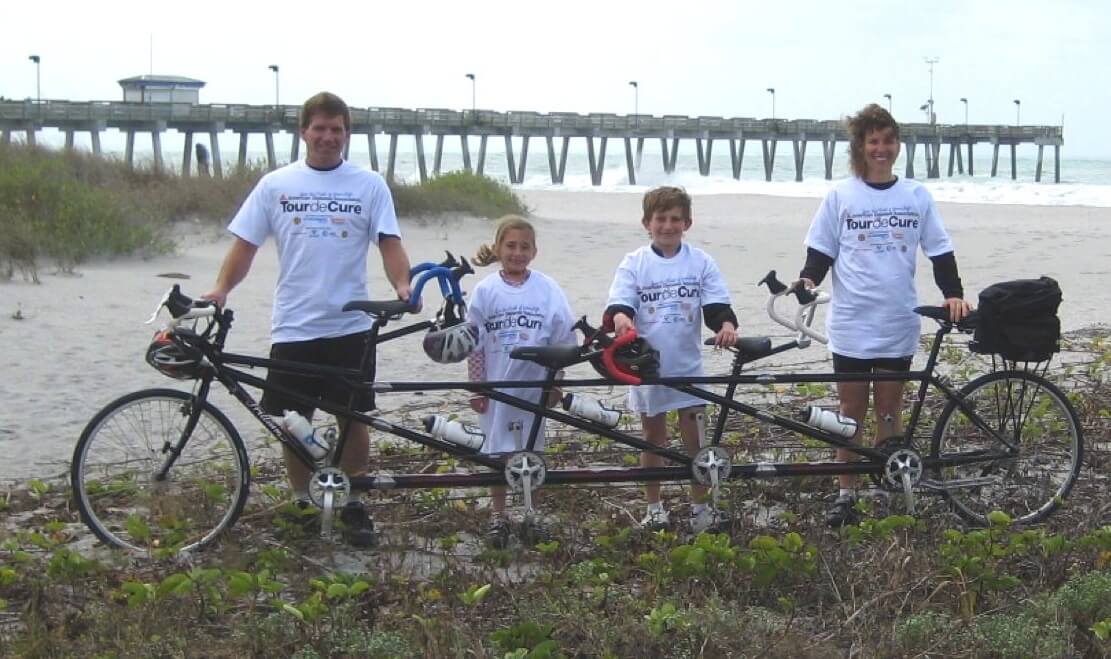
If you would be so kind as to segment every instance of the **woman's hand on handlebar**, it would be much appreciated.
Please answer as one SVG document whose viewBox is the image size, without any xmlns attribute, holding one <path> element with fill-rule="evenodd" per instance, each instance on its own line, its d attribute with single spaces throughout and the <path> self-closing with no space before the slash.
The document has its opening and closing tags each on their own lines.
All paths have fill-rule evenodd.
<svg viewBox="0 0 1111 659">
<path fill-rule="evenodd" d="M 800 287 L 805 290 L 812 290 L 817 286 L 810 278 L 802 277 L 791 283 L 788 289 L 790 291 L 798 289 Z"/>
<path fill-rule="evenodd" d="M 484 396 L 473 396 L 469 401 L 471 409 L 478 414 L 483 414 L 487 411 L 489 404 L 489 400 Z"/>
<path fill-rule="evenodd" d="M 737 339 L 737 331 L 735 326 L 730 322 L 726 321 L 716 334 L 714 344 L 716 348 L 734 347 Z"/>
<path fill-rule="evenodd" d="M 943 306 L 948 312 L 950 321 L 955 323 L 963 319 L 971 313 L 971 306 L 968 302 L 961 298 L 955 297 L 945 299 Z"/>
</svg>

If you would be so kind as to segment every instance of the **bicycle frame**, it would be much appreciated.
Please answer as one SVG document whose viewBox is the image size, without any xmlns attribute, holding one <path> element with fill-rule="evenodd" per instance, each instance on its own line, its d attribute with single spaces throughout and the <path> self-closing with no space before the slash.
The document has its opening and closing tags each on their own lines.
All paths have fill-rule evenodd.
<svg viewBox="0 0 1111 659">
<path fill-rule="evenodd" d="M 464 473 L 350 476 L 352 490 L 505 485 L 506 460 L 513 454 L 489 455 L 413 430 L 375 415 L 351 409 L 357 393 L 364 391 L 378 392 L 468 391 L 534 414 L 534 421 L 520 450 L 533 451 L 544 418 L 665 458 L 673 466 L 655 467 L 609 467 L 547 470 L 544 483 L 640 482 L 690 480 L 693 457 L 584 418 L 550 408 L 504 391 L 518 389 L 548 389 L 556 385 L 559 368 L 548 368 L 544 381 L 504 381 L 376 382 L 376 345 L 432 327 L 428 320 L 383 333 L 388 319 L 375 318 L 369 334 L 360 369 L 337 368 L 301 362 L 282 361 L 223 352 L 224 341 L 232 323 L 231 310 L 223 310 L 213 339 L 187 332 L 183 337 L 203 353 L 210 367 L 194 389 L 198 402 L 207 399 L 213 380 L 220 383 L 311 471 L 316 464 L 299 442 L 290 441 L 274 419 L 265 413 L 244 385 L 272 391 L 335 416 L 339 425 L 339 440 L 324 466 L 339 467 L 350 423 L 357 422 L 492 471 Z M 802 340 L 792 340 L 753 357 L 737 352 L 730 375 L 644 379 L 643 384 L 668 386 L 718 406 L 720 411 L 709 445 L 720 445 L 728 415 L 735 412 L 848 451 L 864 459 L 850 462 L 760 463 L 732 465 L 729 474 L 733 478 L 760 478 L 882 473 L 888 454 L 881 449 L 857 444 L 847 439 L 783 415 L 733 399 L 739 385 L 822 383 L 849 381 L 907 381 L 920 383 L 903 440 L 911 446 L 931 384 L 941 390 L 947 400 L 954 400 L 971 422 L 1008 447 L 1011 453 L 1018 452 L 1013 440 L 1000 435 L 961 401 L 958 391 L 934 373 L 943 337 L 957 326 L 943 321 L 937 333 L 923 370 L 861 374 L 808 373 L 775 375 L 762 373 L 741 374 L 743 366 L 767 357 L 804 346 Z M 308 398 L 233 367 L 258 367 L 331 379 L 352 390 L 347 406 Z M 924 469 L 994 460 L 1004 456 L 996 452 L 977 452 L 923 459 Z M 201 405 L 195 405 L 178 445 L 170 450 L 162 474 L 169 469 L 199 418 Z M 605 378 L 558 380 L 560 389 L 620 384 Z M 700 388 L 696 385 L 726 385 L 724 396 Z"/>
</svg>

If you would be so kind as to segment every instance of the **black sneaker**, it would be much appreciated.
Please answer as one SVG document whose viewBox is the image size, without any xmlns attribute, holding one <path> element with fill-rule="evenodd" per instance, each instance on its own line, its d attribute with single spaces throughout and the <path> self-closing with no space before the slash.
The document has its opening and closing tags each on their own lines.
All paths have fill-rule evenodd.
<svg viewBox="0 0 1111 659">
<path fill-rule="evenodd" d="M 534 517 L 528 517 L 520 526 L 519 533 L 522 543 L 527 547 L 533 547 L 537 544 L 551 542 L 554 537 L 550 529 Z"/>
<path fill-rule="evenodd" d="M 495 515 L 492 519 L 486 533 L 486 542 L 494 549 L 504 549 L 509 546 L 511 534 L 511 526 L 508 519 L 503 515 Z"/>
<path fill-rule="evenodd" d="M 342 524 L 342 534 L 345 542 L 355 547 L 365 548 L 374 546 L 376 542 L 376 536 L 373 523 L 368 514 L 366 507 L 360 500 L 350 500 L 339 510 L 339 519 Z"/>
<path fill-rule="evenodd" d="M 831 528 L 837 528 L 849 525 L 855 525 L 859 522 L 859 517 L 855 507 L 856 502 L 855 497 L 848 495 L 839 495 L 828 512 L 826 518 L 826 525 Z"/>
</svg>

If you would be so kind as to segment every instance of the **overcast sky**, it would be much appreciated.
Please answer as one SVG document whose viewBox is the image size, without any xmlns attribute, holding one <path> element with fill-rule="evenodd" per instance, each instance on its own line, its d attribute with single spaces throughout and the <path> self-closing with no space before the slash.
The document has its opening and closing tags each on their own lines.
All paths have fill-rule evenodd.
<svg viewBox="0 0 1111 659">
<path fill-rule="evenodd" d="M 993 0 L 754 2 L 568 0 L 542 3 L 526 0 L 299 2 L 238 3 L 234 2 L 78 2 L 7 2 L 0 29 L 0 96 L 22 98 L 35 96 L 35 66 L 27 56 L 40 55 L 43 99 L 116 100 L 122 97 L 117 80 L 150 72 L 153 36 L 153 71 L 205 80 L 201 102 L 269 104 L 275 99 L 273 64 L 280 66 L 280 100 L 291 105 L 324 88 L 359 106 L 470 108 L 472 84 L 464 75 L 473 72 L 479 109 L 632 113 L 635 100 L 630 80 L 638 82 L 641 113 L 767 117 L 772 113 L 768 87 L 775 87 L 777 117 L 831 119 L 892 94 L 894 114 L 899 121 L 919 121 L 931 86 L 926 57 L 935 57 L 933 92 L 939 123 L 963 123 L 966 96 L 971 123 L 1014 123 L 1019 98 L 1023 124 L 1058 124 L 1065 117 L 1065 156 L 1111 156 L 1111 4 L 1103 0 Z"/>
</svg>

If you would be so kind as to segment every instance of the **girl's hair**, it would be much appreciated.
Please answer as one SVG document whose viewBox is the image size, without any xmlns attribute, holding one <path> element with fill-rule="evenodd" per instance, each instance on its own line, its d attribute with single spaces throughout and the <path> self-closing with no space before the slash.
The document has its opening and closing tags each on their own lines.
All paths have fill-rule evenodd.
<svg viewBox="0 0 1111 659">
<path fill-rule="evenodd" d="M 529 232 L 532 236 L 535 247 L 535 229 L 529 222 L 519 215 L 505 215 L 497 220 L 497 224 L 494 242 L 490 244 L 485 244 L 481 246 L 472 261 L 476 266 L 486 266 L 498 261 L 497 250 L 509 230 L 523 230 Z"/>
<path fill-rule="evenodd" d="M 849 142 L 850 165 L 854 175 L 863 178 L 867 172 L 867 168 L 864 152 L 864 144 L 868 133 L 873 131 L 891 128 L 894 136 L 898 141 L 900 128 L 890 113 L 879 104 L 869 104 L 862 109 L 853 116 L 846 119 Z"/>
</svg>

